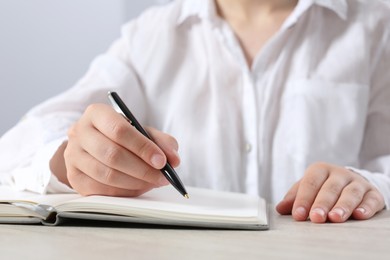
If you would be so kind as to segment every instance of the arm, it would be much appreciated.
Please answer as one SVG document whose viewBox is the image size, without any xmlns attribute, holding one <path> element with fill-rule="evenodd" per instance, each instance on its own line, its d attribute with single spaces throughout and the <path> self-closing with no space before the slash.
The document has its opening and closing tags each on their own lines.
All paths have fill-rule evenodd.
<svg viewBox="0 0 390 260">
<path fill-rule="evenodd" d="M 63 152 L 67 146 L 67 133 L 70 127 L 81 118 L 88 105 L 95 103 L 107 103 L 106 97 L 108 90 L 120 92 L 141 114 L 144 109 L 143 95 L 142 90 L 129 58 L 129 37 L 132 33 L 132 23 L 124 29 L 124 36 L 113 44 L 106 54 L 100 56 L 95 59 L 86 75 L 71 89 L 37 106 L 28 112 L 24 119 L 0 139 L 0 155 L 2 159 L 0 163 L 0 184 L 13 186 L 21 190 L 28 190 L 42 193 L 47 192 L 70 191 L 69 187 L 61 183 L 69 184 L 65 177 L 62 159 Z M 63 182 L 57 182 L 56 176 Z M 56 174 L 51 175 L 52 171 Z"/>
<path fill-rule="evenodd" d="M 390 26 L 386 25 L 388 29 L 383 34 L 383 39 L 382 44 L 384 47 L 384 51 L 379 53 L 374 57 L 378 62 L 373 66 L 371 98 L 366 125 L 365 134 L 360 155 L 360 169 L 354 168 L 349 168 L 360 174 L 381 191 L 384 197 L 387 209 L 390 209 L 390 101 L 390 48 Z"/>
<path fill-rule="evenodd" d="M 291 214 L 297 220 L 306 220 L 309 216 L 311 221 L 321 223 L 326 221 L 337 222 L 343 222 L 352 217 L 356 219 L 369 219 L 386 206 L 389 210 L 390 204 L 390 86 L 390 76 L 389 72 L 390 64 L 390 29 L 387 22 L 384 30 L 380 33 L 382 37 L 378 44 L 372 50 L 370 103 L 366 117 L 366 124 L 359 159 L 360 166 L 354 168 L 337 166 L 324 163 L 317 163 L 308 167 L 302 179 L 293 186 L 282 201 L 277 206 L 277 211 L 282 214 Z"/>
</svg>

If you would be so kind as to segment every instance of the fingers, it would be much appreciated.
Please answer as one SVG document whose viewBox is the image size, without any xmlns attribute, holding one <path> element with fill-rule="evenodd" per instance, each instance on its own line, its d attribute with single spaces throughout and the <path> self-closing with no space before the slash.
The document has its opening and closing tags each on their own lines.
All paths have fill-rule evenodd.
<svg viewBox="0 0 390 260">
<path fill-rule="evenodd" d="M 78 191 L 82 195 L 86 196 L 89 195 L 103 195 L 110 196 L 131 197 L 137 197 L 151 189 L 151 187 L 138 190 L 123 189 L 109 185 L 104 184 L 99 182 L 75 168 L 71 168 L 72 176 L 69 180 L 73 188 Z"/>
<path fill-rule="evenodd" d="M 158 173 L 153 173 L 154 175 L 161 176 L 162 181 L 152 181 L 148 182 L 144 180 L 136 178 L 132 176 L 105 165 L 89 154 L 83 150 L 79 150 L 73 149 L 72 157 L 67 160 L 68 175 L 68 179 L 73 178 L 75 173 L 79 174 L 82 173 L 89 176 L 91 178 L 100 183 L 117 188 L 131 190 L 146 190 L 164 185 L 165 185 L 166 181 L 162 174 Z M 158 171 L 152 168 L 154 171 Z M 73 172 L 76 170 L 77 168 L 77 172 Z"/>
<path fill-rule="evenodd" d="M 276 207 L 277 212 L 283 215 L 291 214 L 293 205 L 295 200 L 296 196 L 299 186 L 300 182 L 296 182 L 287 193 L 281 202 L 278 203 Z"/>
<path fill-rule="evenodd" d="M 327 167 L 317 166 L 312 166 L 307 169 L 304 177 L 300 182 L 299 188 L 297 192 L 296 198 L 293 206 L 292 213 L 293 218 L 298 221 L 303 221 L 307 219 L 309 215 L 309 212 L 323 184 L 327 179 L 329 175 L 329 170 Z"/>
<path fill-rule="evenodd" d="M 326 180 L 317 194 L 310 211 L 309 215 L 311 222 L 321 223 L 325 222 L 327 219 L 329 211 L 331 210 L 339 199 L 340 195 L 351 180 L 350 178 L 344 175 L 340 174 L 335 174 Z M 345 195 L 349 194 L 347 191 Z M 347 198 L 346 201 L 350 201 Z"/>
<path fill-rule="evenodd" d="M 385 205 L 384 199 L 382 195 L 376 190 L 369 190 L 364 196 L 363 200 L 356 208 L 353 212 L 352 214 L 353 218 L 360 220 L 363 220 L 371 218 L 376 213 L 384 209 Z"/>
<path fill-rule="evenodd" d="M 96 104 L 88 107 L 84 114 L 68 132 L 68 143 L 64 155 L 68 179 L 73 188 L 82 194 L 100 194 L 118 196 L 135 196 L 153 188 L 169 184 L 159 169 L 163 168 L 168 160 L 176 167 L 180 161 L 177 151 L 178 147 L 177 141 L 173 137 L 152 128 L 148 129 L 154 141 L 144 136 L 109 106 L 102 104 Z"/>
<path fill-rule="evenodd" d="M 101 133 L 92 128 L 81 133 L 80 136 L 78 145 L 85 151 L 102 164 L 100 168 L 117 170 L 115 172 L 121 172 L 133 177 L 159 186 L 165 179 L 161 172 L 152 167 L 147 164 L 140 158 L 121 146 L 107 138 Z M 82 172 L 91 172 L 97 176 L 99 176 L 91 170 L 86 169 Z M 88 163 L 83 161 L 82 164 L 88 166 Z M 81 164 L 80 159 L 74 163 Z M 73 153 L 80 153 L 78 150 Z"/>
<path fill-rule="evenodd" d="M 135 154 L 151 166 L 157 169 L 160 169 L 164 167 L 166 163 L 166 157 L 162 150 L 153 142 L 146 137 L 131 125 L 120 115 L 114 111 L 111 107 L 97 104 L 91 106 L 87 109 L 86 113 L 90 115 L 90 121 L 95 128 L 109 139 L 122 146 L 126 149 Z M 99 113 L 95 112 L 98 109 Z"/>
<path fill-rule="evenodd" d="M 362 202 L 364 196 L 368 191 L 368 182 L 366 186 L 363 182 L 354 181 L 346 186 L 342 191 L 340 195 L 338 200 L 330 211 L 328 217 L 331 222 L 336 222 L 338 223 L 346 221 L 352 214 L 353 210 Z"/>
<path fill-rule="evenodd" d="M 351 216 L 357 219 L 367 219 L 371 217 L 376 213 L 384 208 L 384 198 L 376 188 L 360 175 L 344 168 L 321 163 L 317 163 L 309 167 L 298 184 L 298 187 L 294 187 L 287 193 L 286 197 L 277 207 L 278 212 L 282 214 L 288 213 L 289 208 L 291 205 L 291 199 L 294 199 L 293 206 L 291 212 L 293 218 L 299 221 L 304 221 L 309 217 L 312 222 L 317 223 L 323 223 L 327 221 L 340 223 L 348 220 Z M 296 190 L 296 196 L 291 196 Z"/>
</svg>

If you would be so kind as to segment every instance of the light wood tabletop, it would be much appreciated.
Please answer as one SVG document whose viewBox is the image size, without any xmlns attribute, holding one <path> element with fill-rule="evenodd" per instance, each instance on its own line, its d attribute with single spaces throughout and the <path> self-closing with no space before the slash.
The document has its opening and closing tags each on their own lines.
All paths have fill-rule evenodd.
<svg viewBox="0 0 390 260">
<path fill-rule="evenodd" d="M 144 225 L 112 224 L 87 223 L 77 222 L 63 226 L 51 227 L 36 225 L 0 225 L 0 259 L 119 259 L 195 259 L 199 260 L 208 259 L 232 259 L 236 260 L 259 259 L 309 259 L 313 260 L 328 259 L 390 259 L 390 211 L 383 211 L 370 220 L 364 221 L 351 221 L 341 224 L 313 224 L 309 222 L 296 222 L 289 216 L 280 216 L 271 209 L 270 218 L 270 229 L 266 231 L 241 231 L 180 228 Z"/>
</svg>

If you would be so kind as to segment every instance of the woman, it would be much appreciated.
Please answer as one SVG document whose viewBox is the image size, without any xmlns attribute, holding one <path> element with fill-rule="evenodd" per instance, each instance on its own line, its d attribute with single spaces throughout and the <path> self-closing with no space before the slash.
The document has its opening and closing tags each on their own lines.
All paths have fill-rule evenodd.
<svg viewBox="0 0 390 260">
<path fill-rule="evenodd" d="M 103 194 L 117 196 L 136 196 L 168 183 L 159 171 L 168 160 L 176 168 L 185 185 L 258 194 L 275 203 L 280 201 L 276 209 L 282 214 L 292 214 L 294 219 L 302 221 L 308 218 L 313 222 L 345 222 L 348 218 L 367 219 L 390 204 L 390 103 L 390 77 L 387 71 L 390 63 L 390 47 L 389 8 L 377 1 L 331 0 L 183 0 L 149 10 L 123 27 L 122 37 L 111 46 L 107 53 L 97 58 L 84 78 L 68 91 L 32 109 L 25 119 L 1 139 L 0 148 L 4 160 L 0 163 L 1 183 L 39 192 L 59 192 L 75 190 L 82 194 Z M 158 145 L 151 142 L 130 125 L 106 103 L 106 94 L 109 90 L 118 92 L 144 125 L 149 125 L 148 131 Z"/>
</svg>

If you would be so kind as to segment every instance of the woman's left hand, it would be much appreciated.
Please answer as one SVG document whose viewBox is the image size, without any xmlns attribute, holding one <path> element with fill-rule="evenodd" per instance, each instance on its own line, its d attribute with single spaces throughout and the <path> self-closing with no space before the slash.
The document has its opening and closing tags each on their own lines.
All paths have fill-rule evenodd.
<svg viewBox="0 0 390 260">
<path fill-rule="evenodd" d="M 345 168 L 324 163 L 316 163 L 308 167 L 302 179 L 293 185 L 284 198 L 275 208 L 279 213 L 284 215 L 291 214 L 296 221 L 306 221 L 309 217 L 311 221 L 317 223 L 323 223 L 327 221 L 340 223 L 346 221 L 351 217 L 355 219 L 362 220 L 369 219 L 378 212 L 384 209 L 385 205 L 383 195 L 370 183 L 360 175 Z"/>
</svg>

